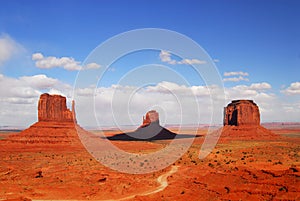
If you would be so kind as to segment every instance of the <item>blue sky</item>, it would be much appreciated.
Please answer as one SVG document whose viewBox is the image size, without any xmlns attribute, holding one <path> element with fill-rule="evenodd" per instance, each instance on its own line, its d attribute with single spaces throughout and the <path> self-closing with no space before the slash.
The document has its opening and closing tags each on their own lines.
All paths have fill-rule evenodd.
<svg viewBox="0 0 300 201">
<path fill-rule="evenodd" d="M 0 12 L 0 39 L 14 48 L 7 57 L 3 52 L 11 51 L 5 47 L 0 58 L 0 74 L 7 79 L 14 79 L 21 82 L 23 76 L 46 75 L 44 82 L 51 83 L 51 78 L 54 84 L 44 87 L 34 88 L 32 80 L 27 86 L 36 93 L 41 92 L 60 92 L 68 94 L 59 89 L 64 87 L 69 89 L 74 83 L 78 70 L 66 70 L 60 66 L 47 68 L 38 66 L 32 58 L 34 53 L 41 53 L 44 58 L 49 57 L 59 58 L 64 57 L 71 58 L 81 64 L 94 48 L 108 39 L 118 34 L 135 29 L 148 28 L 159 28 L 172 30 L 185 35 L 201 45 L 215 61 L 220 74 L 224 79 L 224 85 L 229 94 L 226 100 L 239 97 L 252 98 L 262 106 L 261 112 L 265 121 L 300 121 L 300 82 L 300 2 L 296 0 L 263 0 L 239 1 L 235 0 L 203 1 L 139 1 L 135 0 L 121 1 L 110 1 L 106 0 L 92 1 L 24 1 L 9 0 L 1 1 Z M 168 65 L 161 60 L 159 51 L 148 51 L 126 58 L 112 66 L 106 77 L 103 86 L 108 88 L 115 83 L 127 72 L 138 65 L 153 63 Z M 204 84 L 198 81 L 192 70 L 185 69 L 180 65 L 170 66 L 190 80 L 192 85 Z M 28 121 L 18 120 L 18 124 L 26 125 L 36 118 L 35 103 L 38 95 L 32 95 L 32 104 L 28 104 Z M 11 107 L 16 107 L 14 103 L 1 109 L 1 121 L 5 124 L 13 125 L 10 118 L 6 116 Z M 273 110 L 274 107 L 293 109 L 289 115 L 281 117 L 277 114 L 285 110 Z M 8 93 L 0 100 L 8 102 L 13 96 Z M 239 95 L 230 94 L 232 90 L 243 90 Z M 8 83 L 3 81 L 2 87 L 7 90 Z M 242 72 L 224 76 L 225 72 Z M 271 102 L 275 107 L 268 106 L 267 101 Z M 243 94 L 246 90 L 254 90 L 250 93 Z"/>
</svg>

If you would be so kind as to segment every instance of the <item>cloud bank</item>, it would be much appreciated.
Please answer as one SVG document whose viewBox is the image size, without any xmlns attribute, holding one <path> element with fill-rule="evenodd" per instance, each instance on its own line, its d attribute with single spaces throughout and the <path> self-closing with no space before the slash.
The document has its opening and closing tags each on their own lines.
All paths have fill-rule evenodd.
<svg viewBox="0 0 300 201">
<path fill-rule="evenodd" d="M 272 87 L 268 82 L 255 83 L 248 85 L 238 85 L 233 87 L 225 88 L 225 104 L 218 95 L 221 89 L 216 86 L 191 86 L 181 85 L 171 82 L 161 82 L 154 85 L 139 88 L 135 86 L 131 86 L 113 85 L 109 87 L 100 87 L 96 88 L 93 86 L 77 89 L 75 98 L 77 114 L 79 123 L 83 126 L 96 126 L 99 122 L 103 125 L 111 126 L 116 124 L 123 125 L 137 125 L 141 123 L 142 116 L 150 109 L 157 109 L 160 113 L 162 124 L 179 124 L 184 118 L 184 123 L 189 124 L 206 123 L 210 123 L 212 109 L 211 100 L 211 96 L 215 96 L 217 100 L 216 117 L 217 121 L 211 123 L 222 123 L 223 111 L 223 107 L 232 100 L 235 99 L 252 99 L 259 105 L 262 119 L 262 121 L 300 121 L 300 98 L 289 100 L 282 99 L 279 95 L 272 93 Z M 0 74 L 0 101 L 1 99 L 0 118 L 1 126 L 5 125 L 18 126 L 28 126 L 37 120 L 37 103 L 40 94 L 46 92 L 53 94 L 61 94 L 67 97 L 69 106 L 73 93 L 73 87 L 58 80 L 42 74 L 30 76 L 24 76 L 17 78 L 11 78 Z M 295 82 L 281 92 L 286 93 L 293 95 L 299 95 L 299 82 Z M 195 111 L 199 111 L 199 117 Z"/>
</svg>

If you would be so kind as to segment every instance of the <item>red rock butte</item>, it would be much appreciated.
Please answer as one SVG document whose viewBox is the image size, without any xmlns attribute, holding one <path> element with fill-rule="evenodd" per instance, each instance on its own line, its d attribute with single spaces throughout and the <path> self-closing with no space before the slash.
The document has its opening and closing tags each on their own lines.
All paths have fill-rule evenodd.
<svg viewBox="0 0 300 201">
<path fill-rule="evenodd" d="M 259 108 L 256 103 L 252 100 L 234 100 L 224 108 L 224 118 L 223 125 L 224 125 L 221 136 L 221 139 L 233 139 L 237 140 L 238 139 L 242 140 L 261 139 L 274 139 L 278 138 L 278 136 L 260 125 L 260 115 Z"/>
<path fill-rule="evenodd" d="M 233 125 L 237 126 L 246 125 L 260 125 L 260 115 L 258 106 L 252 101 L 254 100 L 233 100 L 224 110 L 224 126 L 227 125 Z"/>
<path fill-rule="evenodd" d="M 38 122 L 35 123 L 28 128 L 18 134 L 12 135 L 6 140 L 9 143 L 13 143 L 16 145 L 26 145 L 26 147 L 31 147 L 28 145 L 32 145 L 36 149 L 45 149 L 50 148 L 51 150 L 54 146 L 65 147 L 63 148 L 70 147 L 83 149 L 77 133 L 78 131 L 82 131 L 86 132 L 77 124 L 75 110 L 75 103 L 76 102 L 72 101 L 72 110 L 68 110 L 66 102 L 66 97 L 59 95 L 50 95 L 45 93 L 40 96 L 38 104 Z"/>
<path fill-rule="evenodd" d="M 45 93 L 40 96 L 40 98 L 38 104 L 38 121 L 40 122 L 44 121 L 49 122 L 76 122 L 75 107 L 75 103 L 73 99 L 72 103 L 72 111 L 71 111 L 67 108 L 66 101 L 66 97 L 64 97 L 60 95 L 50 95 L 46 93 Z"/>
<path fill-rule="evenodd" d="M 151 123 L 155 123 L 159 124 L 159 116 L 158 112 L 154 111 L 156 110 L 150 110 L 152 111 L 148 111 L 144 117 L 143 115 L 143 122 L 141 126 L 141 127 L 145 127 L 151 124 Z"/>
<path fill-rule="evenodd" d="M 138 127 L 135 131 L 126 133 L 122 133 L 114 135 L 115 136 L 108 137 L 108 139 L 113 140 L 123 140 L 134 141 L 138 141 L 143 140 L 141 141 L 156 140 L 171 139 L 175 138 L 177 134 L 176 134 L 161 126 L 160 127 L 159 120 L 159 114 L 156 110 L 151 110 L 147 112 L 145 116 L 143 116 L 143 120 L 142 125 Z"/>
</svg>

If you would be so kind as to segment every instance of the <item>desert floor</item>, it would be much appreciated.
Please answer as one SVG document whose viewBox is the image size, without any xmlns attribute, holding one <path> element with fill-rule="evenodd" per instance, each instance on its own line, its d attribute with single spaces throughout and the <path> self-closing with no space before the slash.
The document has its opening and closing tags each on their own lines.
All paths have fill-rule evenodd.
<svg viewBox="0 0 300 201">
<path fill-rule="evenodd" d="M 153 173 L 143 174 L 129 174 L 117 172 L 102 165 L 93 158 L 84 148 L 42 144 L 29 144 L 9 143 L 5 141 L 11 133 L 7 132 L 0 133 L 0 200 L 24 200 L 28 199 L 35 200 L 300 200 L 300 128 L 273 128 L 273 132 L 280 135 L 280 139 L 258 140 L 233 140 L 219 141 L 214 150 L 204 159 L 200 160 L 198 156 L 204 137 L 197 137 L 188 151 L 169 167 Z M 118 147 L 128 152 L 139 153 L 154 152 L 167 146 L 171 140 L 162 140 L 150 142 L 118 141 L 112 142 Z M 118 130 L 104 131 L 107 136 L 114 135 Z M 197 132 L 203 135 L 207 132 L 203 129 Z M 182 132 L 188 133 L 189 129 Z M 176 128 L 171 129 L 176 132 Z"/>
</svg>

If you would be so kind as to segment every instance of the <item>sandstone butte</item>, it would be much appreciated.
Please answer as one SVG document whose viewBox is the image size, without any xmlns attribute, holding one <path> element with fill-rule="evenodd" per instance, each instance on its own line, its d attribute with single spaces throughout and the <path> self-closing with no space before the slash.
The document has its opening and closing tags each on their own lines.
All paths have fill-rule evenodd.
<svg viewBox="0 0 300 201">
<path fill-rule="evenodd" d="M 143 122 L 141 126 L 137 129 L 134 132 L 138 139 L 141 135 L 144 140 L 146 137 L 146 140 L 156 140 L 167 139 L 171 139 L 175 138 L 177 134 L 176 134 L 165 128 L 160 125 L 159 118 L 159 114 L 158 112 L 154 110 L 149 110 L 143 118 Z"/>
<path fill-rule="evenodd" d="M 143 118 L 142 125 L 138 127 L 135 131 L 126 133 L 122 133 L 114 135 L 115 136 L 108 137 L 109 140 L 119 140 L 138 141 L 143 141 L 160 140 L 173 139 L 177 136 L 180 136 L 161 126 L 159 122 L 159 114 L 158 112 L 154 110 L 149 110 Z"/>
<path fill-rule="evenodd" d="M 139 127 L 146 127 L 150 125 L 151 123 L 155 123 L 159 124 L 159 116 L 158 112 L 154 111 L 156 110 L 150 110 L 152 111 L 148 111 L 144 117 L 143 115 L 143 122 L 141 126 Z"/>
<path fill-rule="evenodd" d="M 222 130 L 221 139 L 232 139 L 236 140 L 238 139 L 245 140 L 250 139 L 248 140 L 255 139 L 274 139 L 278 138 L 278 136 L 260 125 L 260 115 L 259 108 L 256 103 L 252 100 L 234 100 L 224 108 L 224 117 L 223 124 L 224 126 Z"/>
<path fill-rule="evenodd" d="M 72 110 L 68 110 L 66 102 L 66 97 L 59 95 L 50 95 L 46 93 L 40 95 L 40 97 L 38 104 L 38 122 L 35 123 L 28 128 L 18 134 L 12 135 L 7 139 L 5 141 L 8 143 L 13 143 L 17 146 L 19 144 L 24 144 L 28 145 L 27 149 L 31 144 L 33 149 L 53 149 L 53 147 L 58 146 L 66 148 L 83 148 L 77 134 L 77 131 L 81 131 L 85 132 L 77 123 L 76 119 L 75 108 L 75 103 L 76 102 L 72 101 Z"/>
<path fill-rule="evenodd" d="M 66 102 L 66 98 L 60 95 L 50 95 L 46 93 L 41 95 L 38 104 L 38 121 L 41 122 L 72 122 L 76 123 L 75 107 L 75 103 L 73 99 L 72 103 L 72 111 L 70 111 L 67 107 Z"/>
</svg>

